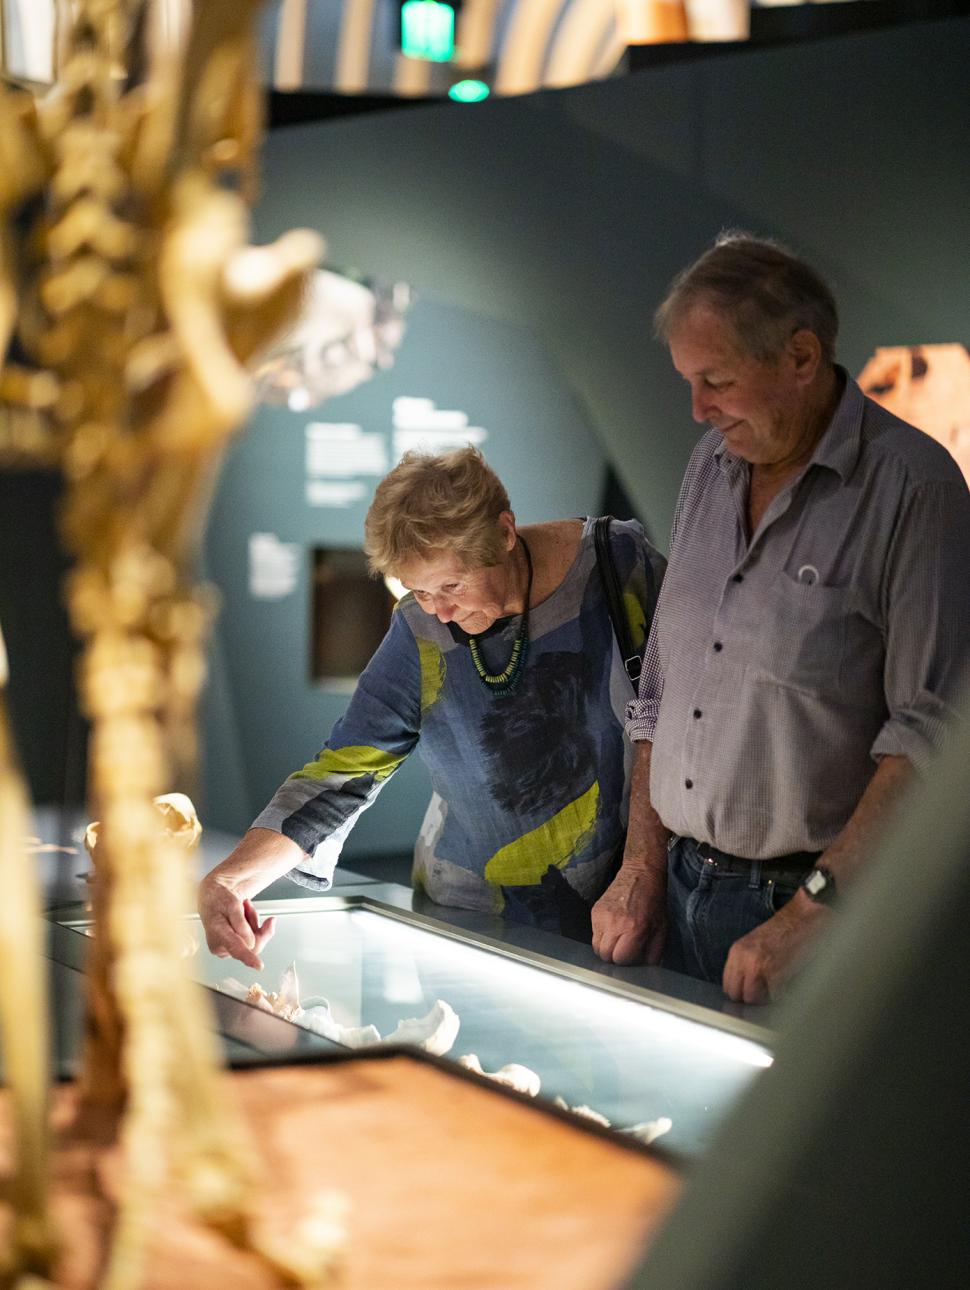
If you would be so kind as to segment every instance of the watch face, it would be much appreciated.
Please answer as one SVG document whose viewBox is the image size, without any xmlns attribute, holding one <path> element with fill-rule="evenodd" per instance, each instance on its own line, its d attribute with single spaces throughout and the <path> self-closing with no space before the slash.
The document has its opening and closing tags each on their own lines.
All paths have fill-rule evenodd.
<svg viewBox="0 0 970 1290">
<path fill-rule="evenodd" d="M 804 882 L 805 888 L 809 895 L 816 898 L 824 892 L 828 884 L 828 880 L 825 874 L 818 869 L 814 869 L 809 873 Z"/>
<path fill-rule="evenodd" d="M 822 865 L 811 870 L 804 880 L 802 885 L 808 895 L 812 900 L 820 903 L 829 904 L 834 900 L 836 886 L 834 877 L 830 871 Z"/>
</svg>

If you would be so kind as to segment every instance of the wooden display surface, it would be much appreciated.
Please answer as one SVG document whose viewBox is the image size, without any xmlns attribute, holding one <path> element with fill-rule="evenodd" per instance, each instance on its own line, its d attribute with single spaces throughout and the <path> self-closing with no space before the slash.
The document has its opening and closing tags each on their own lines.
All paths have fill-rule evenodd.
<svg viewBox="0 0 970 1290">
<path fill-rule="evenodd" d="M 660 1155 L 635 1148 L 440 1063 L 399 1053 L 225 1073 L 227 1095 L 236 1101 L 260 1160 L 267 1220 L 284 1233 L 311 1196 L 334 1190 L 347 1197 L 347 1245 L 334 1280 L 335 1290 L 616 1290 L 679 1193 L 679 1177 Z M 95 1125 L 77 1125 L 74 1088 L 55 1089 L 55 1211 L 64 1244 L 56 1282 L 67 1290 L 97 1290 L 101 1246 L 120 1178 L 118 1155 L 91 1138 Z M 220 1286 L 241 1290 L 274 1290 L 280 1283 L 253 1259 L 188 1220 L 173 1193 L 155 1215 L 143 1290 L 192 1290 Z M 9 1174 L 10 1133 L 6 1107 L 0 1103 L 0 1171 Z M 3 1214 L 0 1242 L 10 1221 Z"/>
</svg>

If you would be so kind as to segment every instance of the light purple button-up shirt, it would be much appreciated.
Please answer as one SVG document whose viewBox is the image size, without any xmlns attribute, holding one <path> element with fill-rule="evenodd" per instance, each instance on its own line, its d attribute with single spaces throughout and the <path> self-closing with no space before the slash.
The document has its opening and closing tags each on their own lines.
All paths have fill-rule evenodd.
<svg viewBox="0 0 970 1290">
<path fill-rule="evenodd" d="M 883 754 L 900 755 L 925 769 L 953 714 L 950 705 L 970 657 L 970 491 L 952 457 L 934 440 L 880 408 L 847 377 L 843 397 L 807 468 L 773 499 L 749 544 L 745 520 L 750 466 L 727 451 L 718 432 L 710 431 L 699 442 L 688 465 L 674 518 L 670 561 L 648 645 L 638 699 L 629 705 L 627 731 L 633 740 L 652 740 L 651 800 L 666 828 L 752 860 L 826 848 L 846 824 Z"/>
</svg>

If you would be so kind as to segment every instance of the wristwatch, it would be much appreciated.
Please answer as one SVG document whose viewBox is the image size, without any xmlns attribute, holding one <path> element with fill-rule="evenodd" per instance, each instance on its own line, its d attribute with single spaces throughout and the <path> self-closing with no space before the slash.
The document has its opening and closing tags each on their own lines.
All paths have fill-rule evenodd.
<svg viewBox="0 0 970 1290">
<path fill-rule="evenodd" d="M 801 887 L 812 901 L 819 904 L 830 906 L 835 903 L 837 892 L 837 886 L 835 876 L 827 866 L 819 864 L 815 866 L 806 876 L 801 883 Z"/>
</svg>

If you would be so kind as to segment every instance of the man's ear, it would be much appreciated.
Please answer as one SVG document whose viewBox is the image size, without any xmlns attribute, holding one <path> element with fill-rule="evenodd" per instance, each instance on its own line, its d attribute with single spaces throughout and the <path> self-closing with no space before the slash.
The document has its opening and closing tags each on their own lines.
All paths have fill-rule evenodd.
<svg viewBox="0 0 970 1290">
<path fill-rule="evenodd" d="M 815 379 L 822 361 L 822 346 L 816 334 L 809 329 L 803 328 L 794 332 L 786 346 L 786 351 L 792 362 L 796 378 L 799 384 L 808 385 Z"/>
</svg>

